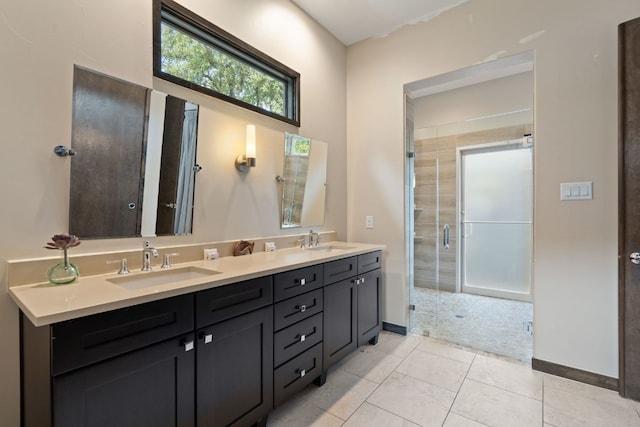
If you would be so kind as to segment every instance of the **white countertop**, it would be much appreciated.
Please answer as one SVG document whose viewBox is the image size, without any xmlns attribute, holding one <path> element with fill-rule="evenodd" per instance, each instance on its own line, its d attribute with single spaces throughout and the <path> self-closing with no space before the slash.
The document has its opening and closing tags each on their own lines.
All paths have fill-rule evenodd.
<svg viewBox="0 0 640 427">
<path fill-rule="evenodd" d="M 331 242 L 320 246 L 341 248 L 337 250 L 324 250 L 291 248 L 278 250 L 274 252 L 257 252 L 250 255 L 235 257 L 224 257 L 210 261 L 202 261 L 174 264 L 173 269 L 189 266 L 212 271 L 217 274 L 138 289 L 127 289 L 108 280 L 125 276 L 114 274 L 81 277 L 74 283 L 66 285 L 52 285 L 48 283 L 41 283 L 9 287 L 9 294 L 25 315 L 36 326 L 41 326 L 134 305 L 180 295 L 303 267 L 383 249 L 384 245 L 354 243 L 350 242 Z M 149 274 L 148 272 L 132 271 L 127 277 Z M 160 266 L 155 266 L 154 272 L 161 271 Z"/>
</svg>

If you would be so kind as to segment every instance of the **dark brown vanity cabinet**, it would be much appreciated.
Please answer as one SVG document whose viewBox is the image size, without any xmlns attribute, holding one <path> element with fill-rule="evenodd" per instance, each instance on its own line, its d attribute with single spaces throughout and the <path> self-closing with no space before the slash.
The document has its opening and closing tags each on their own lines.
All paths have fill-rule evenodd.
<svg viewBox="0 0 640 427">
<path fill-rule="evenodd" d="M 272 278 L 268 276 L 232 285 L 212 289 L 196 294 L 197 341 L 196 350 L 196 403 L 197 425 L 210 427 L 225 426 L 250 426 L 261 420 L 265 420 L 273 405 L 273 317 Z"/>
<path fill-rule="evenodd" d="M 322 375 L 323 305 L 323 267 L 321 264 L 274 275 L 274 295 L 276 302 L 274 306 L 274 406 L 278 405 L 294 394 L 298 392 Z"/>
<path fill-rule="evenodd" d="M 25 317 L 21 316 L 22 421 L 24 426 L 44 427 L 49 426 L 80 427 L 143 426 L 194 426 L 194 376 L 193 295 L 186 295 L 36 328 Z"/>
<path fill-rule="evenodd" d="M 357 342 L 358 347 L 367 343 L 374 345 L 377 344 L 378 336 L 382 329 L 382 315 L 381 317 L 382 298 L 381 251 L 358 255 L 358 276 L 355 280 L 357 288 L 357 333 L 358 335 Z"/>
<path fill-rule="evenodd" d="M 381 328 L 380 308 L 381 302 L 380 252 L 373 252 L 174 297 L 36 328 L 25 316 L 21 315 L 22 420 L 25 427 L 123 427 L 132 426 L 202 427 L 264 425 L 271 410 L 312 382 L 323 384 L 329 366 L 366 342 L 375 343 Z"/>
<path fill-rule="evenodd" d="M 381 252 L 377 251 L 361 255 L 329 262 L 324 264 L 325 285 L 324 290 L 324 343 L 323 359 L 325 372 L 332 365 L 365 343 L 376 344 L 378 336 L 382 328 L 381 311 Z"/>
<path fill-rule="evenodd" d="M 75 427 L 152 426 L 181 427 L 194 426 L 194 351 L 185 350 L 186 343 L 193 343 L 193 333 L 178 338 L 153 345 L 140 350 L 53 378 L 53 416 L 55 426 Z"/>
</svg>

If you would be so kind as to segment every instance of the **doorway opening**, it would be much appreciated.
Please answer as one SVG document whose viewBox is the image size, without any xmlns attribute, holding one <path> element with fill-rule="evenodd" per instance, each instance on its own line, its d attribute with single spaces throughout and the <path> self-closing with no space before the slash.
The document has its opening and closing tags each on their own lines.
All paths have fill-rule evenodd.
<svg viewBox="0 0 640 427">
<path fill-rule="evenodd" d="M 467 76 L 458 86 L 441 83 L 457 76 L 440 76 L 407 86 L 406 107 L 407 181 L 407 214 L 408 275 L 410 287 L 409 331 L 530 362 L 533 352 L 533 306 L 531 286 L 533 207 L 533 92 L 532 54 L 506 58 L 502 64 L 491 64 L 496 72 L 488 73 L 472 68 L 452 73 Z M 505 75 L 505 67 L 516 71 Z M 474 75 L 473 83 L 468 84 L 470 75 Z"/>
</svg>

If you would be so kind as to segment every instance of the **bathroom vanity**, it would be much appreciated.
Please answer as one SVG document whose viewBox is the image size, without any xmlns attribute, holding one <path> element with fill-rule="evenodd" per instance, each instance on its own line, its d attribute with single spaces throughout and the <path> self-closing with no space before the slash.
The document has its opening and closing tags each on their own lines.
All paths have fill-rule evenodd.
<svg viewBox="0 0 640 427">
<path fill-rule="evenodd" d="M 27 285 L 10 288 L 10 294 L 21 309 L 22 413 L 24 426 L 245 426 L 265 424 L 269 412 L 312 382 L 322 385 L 331 366 L 363 344 L 375 344 L 381 328 L 381 245 L 332 244 L 315 249 L 287 249 L 241 257 L 224 257 L 214 261 L 199 261 L 173 268 L 203 272 L 172 283 L 143 282 L 152 284 L 141 287 L 121 285 L 141 282 L 146 272 L 134 272 L 128 281 L 120 283 L 115 275 L 92 276 L 68 286 Z"/>
</svg>

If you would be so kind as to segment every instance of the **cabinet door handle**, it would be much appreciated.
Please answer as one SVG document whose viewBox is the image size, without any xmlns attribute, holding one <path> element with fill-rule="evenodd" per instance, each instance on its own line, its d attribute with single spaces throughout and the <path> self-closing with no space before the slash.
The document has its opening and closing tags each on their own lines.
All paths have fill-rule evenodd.
<svg viewBox="0 0 640 427">
<path fill-rule="evenodd" d="M 306 283 L 306 279 L 304 278 L 300 278 L 302 279 L 295 279 L 295 283 L 299 284 L 300 286 L 304 286 Z"/>
<path fill-rule="evenodd" d="M 304 377 L 306 374 L 306 370 L 304 369 L 298 369 L 295 371 L 299 374 L 300 378 Z"/>
<path fill-rule="evenodd" d="M 205 344 L 207 344 L 211 343 L 213 339 L 213 335 L 211 334 L 205 334 L 203 340 Z"/>
<path fill-rule="evenodd" d="M 365 279 L 363 276 L 360 280 L 360 284 L 364 284 L 365 283 Z"/>
<path fill-rule="evenodd" d="M 355 283 L 357 286 L 360 282 L 360 280 L 358 279 L 354 279 L 353 278 L 352 283 Z"/>
<path fill-rule="evenodd" d="M 190 351 L 194 349 L 194 341 L 192 340 L 188 341 L 183 342 L 184 347 L 185 351 L 186 352 Z"/>
</svg>

